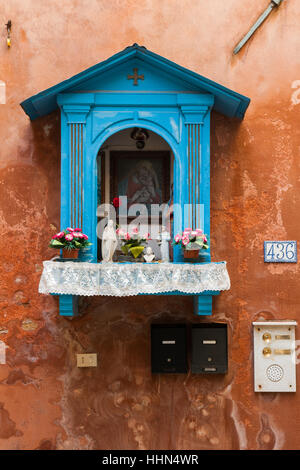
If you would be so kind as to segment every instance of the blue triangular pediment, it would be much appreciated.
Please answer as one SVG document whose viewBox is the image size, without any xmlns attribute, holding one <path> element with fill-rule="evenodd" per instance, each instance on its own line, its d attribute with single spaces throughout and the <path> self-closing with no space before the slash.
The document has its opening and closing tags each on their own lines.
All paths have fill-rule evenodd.
<svg viewBox="0 0 300 470">
<path fill-rule="evenodd" d="M 179 79 L 175 76 L 162 70 L 160 70 L 148 63 L 138 58 L 134 58 L 105 72 L 101 72 L 94 77 L 81 83 L 69 90 L 71 92 L 76 91 L 99 92 L 111 91 L 142 92 L 164 92 L 193 91 L 197 92 L 199 89 L 190 83 Z M 134 82 L 134 78 L 127 77 L 135 77 L 135 72 L 138 78 L 135 86 Z"/>
<path fill-rule="evenodd" d="M 20 104 L 32 121 L 57 109 L 57 96 L 62 93 L 83 92 L 111 92 L 115 91 L 122 92 L 175 92 L 208 93 L 214 95 L 214 109 L 219 112 L 230 117 L 237 117 L 242 119 L 249 104 L 250 99 L 227 88 L 154 53 L 143 47 L 134 44 L 104 61 L 56 85 L 29 98 Z M 133 79 L 128 79 L 128 75 L 133 75 L 136 68 L 139 76 L 144 76 L 144 80 L 138 78 L 136 86 Z"/>
</svg>

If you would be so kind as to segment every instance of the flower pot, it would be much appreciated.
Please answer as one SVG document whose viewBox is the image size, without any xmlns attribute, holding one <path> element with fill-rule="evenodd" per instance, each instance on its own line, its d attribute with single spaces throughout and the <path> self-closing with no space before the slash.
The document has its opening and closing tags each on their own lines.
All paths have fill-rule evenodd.
<svg viewBox="0 0 300 470">
<path fill-rule="evenodd" d="M 199 256 L 199 249 L 195 249 L 189 250 L 185 249 L 184 251 L 183 249 L 184 258 L 193 259 L 197 259 Z"/>
<path fill-rule="evenodd" d="M 73 259 L 78 259 L 79 249 L 73 249 L 69 250 L 67 249 L 63 249 L 62 252 L 63 255 L 61 256 L 64 258 Z"/>
</svg>

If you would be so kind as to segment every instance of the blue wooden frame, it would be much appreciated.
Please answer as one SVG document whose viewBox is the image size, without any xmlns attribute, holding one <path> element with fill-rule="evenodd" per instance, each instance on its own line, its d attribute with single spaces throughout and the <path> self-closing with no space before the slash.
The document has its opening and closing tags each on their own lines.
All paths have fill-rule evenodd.
<svg viewBox="0 0 300 470">
<path fill-rule="evenodd" d="M 124 129 L 135 127 L 145 128 L 158 134 L 169 144 L 174 156 L 174 232 L 181 232 L 187 225 L 200 226 L 210 236 L 210 118 L 212 108 L 227 115 L 242 118 L 249 104 L 248 98 L 211 81 L 137 45 L 133 45 L 103 62 L 21 103 L 26 113 L 33 119 L 53 111 L 58 105 L 61 111 L 61 229 L 70 226 L 81 226 L 93 244 L 81 259 L 97 263 L 97 240 L 96 236 L 97 216 L 97 158 L 99 150 L 105 141 L 112 135 Z M 195 297 L 195 313 L 199 315 L 212 315 L 212 295 L 218 294 L 209 292 Z M 71 296 L 60 296 L 60 314 L 70 316 L 76 315 L 75 303 Z M 126 78 L 135 66 L 144 73 L 145 79 L 136 86 Z M 182 208 L 192 202 L 192 209 L 181 219 L 176 212 L 176 204 Z M 179 248 L 175 246 L 174 255 L 174 262 L 183 261 L 182 254 Z M 206 250 L 201 261 L 210 262 L 211 258 L 210 250 Z"/>
</svg>

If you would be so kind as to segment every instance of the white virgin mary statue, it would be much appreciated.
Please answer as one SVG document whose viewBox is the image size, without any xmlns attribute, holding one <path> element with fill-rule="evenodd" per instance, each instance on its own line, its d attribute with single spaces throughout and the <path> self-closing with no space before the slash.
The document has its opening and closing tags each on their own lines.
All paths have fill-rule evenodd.
<svg viewBox="0 0 300 470">
<path fill-rule="evenodd" d="M 117 245 L 117 238 L 116 233 L 114 229 L 113 222 L 113 220 L 109 220 L 108 223 L 103 232 L 102 241 L 102 256 L 103 262 L 112 262 L 113 255 L 116 249 Z"/>
</svg>

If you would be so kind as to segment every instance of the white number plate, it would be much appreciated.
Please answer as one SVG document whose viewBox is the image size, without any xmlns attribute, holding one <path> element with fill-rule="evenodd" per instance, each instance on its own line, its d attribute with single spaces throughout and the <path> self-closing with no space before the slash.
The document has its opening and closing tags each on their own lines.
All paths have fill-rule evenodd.
<svg viewBox="0 0 300 470">
<path fill-rule="evenodd" d="M 264 241 L 264 262 L 272 262 L 276 263 L 280 262 L 293 263 L 297 262 L 297 241 Z"/>
</svg>

